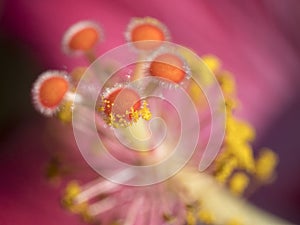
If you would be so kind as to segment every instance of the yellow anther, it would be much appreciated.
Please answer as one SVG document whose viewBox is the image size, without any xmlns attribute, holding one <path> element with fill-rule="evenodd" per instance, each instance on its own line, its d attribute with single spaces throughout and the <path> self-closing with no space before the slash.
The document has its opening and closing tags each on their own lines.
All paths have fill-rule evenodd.
<svg viewBox="0 0 300 225">
<path fill-rule="evenodd" d="M 225 183 L 228 178 L 237 167 L 238 163 L 237 159 L 233 157 L 229 158 L 224 158 L 220 164 L 220 168 L 217 171 L 215 176 L 217 180 L 221 183 Z"/>
<path fill-rule="evenodd" d="M 228 149 L 231 153 L 238 161 L 238 167 L 245 170 L 250 173 L 254 172 L 255 168 L 255 161 L 253 156 L 253 152 L 252 148 L 249 144 L 245 143 L 237 143 L 233 145 L 228 147 Z"/>
<path fill-rule="evenodd" d="M 207 210 L 201 209 L 198 214 L 199 219 L 203 222 L 207 224 L 213 224 L 215 219 L 214 218 L 213 214 L 209 211 Z"/>
<path fill-rule="evenodd" d="M 197 219 L 193 212 L 189 210 L 187 210 L 186 215 L 186 219 L 187 225 L 196 225 L 197 223 Z"/>
<path fill-rule="evenodd" d="M 235 173 L 233 177 L 231 179 L 229 183 L 229 187 L 232 193 L 237 194 L 235 195 L 240 195 L 244 193 L 244 191 L 248 185 L 249 184 L 249 180 L 248 176 L 244 173 L 240 172 L 236 173 Z"/>
<path fill-rule="evenodd" d="M 238 127 L 240 131 L 240 136 L 239 136 L 242 140 L 249 141 L 253 141 L 255 137 L 255 131 L 253 127 L 248 123 L 243 121 L 238 121 L 237 124 L 238 122 Z"/>
<path fill-rule="evenodd" d="M 228 116 L 232 116 L 232 111 L 238 107 L 239 103 L 237 99 L 231 97 L 227 97 L 225 100 L 226 111 Z"/>
<path fill-rule="evenodd" d="M 212 55 L 206 55 L 202 57 L 202 59 L 207 66 L 211 71 L 216 72 L 220 69 L 221 65 L 221 64 L 220 60 L 216 57 Z"/>
<path fill-rule="evenodd" d="M 216 161 L 216 171 L 215 176 L 218 181 L 224 184 L 235 169 L 241 169 L 245 170 L 249 173 L 255 173 L 255 160 L 254 160 L 252 147 L 249 145 L 249 141 L 253 140 L 255 136 L 255 131 L 251 125 L 243 121 L 234 118 L 232 114 L 227 115 L 227 122 L 226 133 L 223 152 L 220 155 Z"/>
<path fill-rule="evenodd" d="M 139 118 L 139 111 L 133 109 L 135 108 L 131 107 L 131 109 L 129 113 L 127 114 L 129 115 L 131 120 L 133 121 L 131 122 L 137 122 L 137 121 Z"/>
<path fill-rule="evenodd" d="M 262 149 L 258 158 L 256 162 L 256 175 L 260 180 L 265 181 L 269 180 L 272 176 L 275 168 L 278 163 L 278 156 L 271 150 L 267 148 L 263 148 L 265 149 Z"/>
<path fill-rule="evenodd" d="M 217 75 L 217 79 L 220 84 L 221 87 L 225 95 L 229 95 L 234 94 L 236 90 L 235 83 L 234 79 L 232 74 L 226 71 L 223 72 Z"/>
<path fill-rule="evenodd" d="M 152 117 L 152 115 L 150 109 L 149 110 L 148 105 L 146 101 L 143 101 L 142 107 L 139 112 L 140 114 L 143 119 L 149 121 Z"/>
<path fill-rule="evenodd" d="M 73 212 L 74 207 L 76 205 L 74 201 L 74 200 L 81 191 L 79 184 L 75 181 L 71 181 L 67 186 L 65 190 L 65 193 L 63 198 L 63 202 L 64 206 L 66 206 L 69 210 Z"/>
<path fill-rule="evenodd" d="M 81 215 L 84 220 L 88 222 L 93 220 L 88 211 L 88 203 L 86 202 L 80 203 L 76 203 L 75 199 L 81 191 L 81 189 L 79 185 L 76 181 L 71 181 L 67 186 L 65 190 L 65 193 L 62 201 L 64 206 L 71 212 L 77 214 Z"/>
<path fill-rule="evenodd" d="M 239 156 L 238 154 L 239 162 L 239 166 L 244 169 L 248 171 L 246 172 L 253 172 L 255 168 L 255 162 L 254 160 L 252 147 L 249 145 L 241 145 L 240 147 Z"/>
<path fill-rule="evenodd" d="M 58 112 L 57 117 L 63 122 L 68 123 L 72 121 L 72 112 L 73 102 L 69 101 L 67 101 L 61 106 L 61 110 Z"/>
<path fill-rule="evenodd" d="M 107 120 L 108 118 L 108 124 L 110 125 L 114 125 L 115 123 L 115 117 L 113 113 L 111 113 L 109 114 Z"/>
<path fill-rule="evenodd" d="M 255 131 L 253 127 L 248 123 L 244 121 L 240 120 L 237 119 L 231 116 L 229 116 L 227 117 L 226 126 L 226 142 L 230 144 L 234 144 L 236 143 L 252 141 L 255 137 Z"/>
</svg>

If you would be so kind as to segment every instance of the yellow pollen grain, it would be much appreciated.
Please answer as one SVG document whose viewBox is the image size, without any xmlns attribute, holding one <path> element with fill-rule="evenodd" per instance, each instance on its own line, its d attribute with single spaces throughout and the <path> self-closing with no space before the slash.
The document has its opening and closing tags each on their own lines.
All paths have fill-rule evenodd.
<svg viewBox="0 0 300 225">
<path fill-rule="evenodd" d="M 152 117 L 152 115 L 150 109 L 149 110 L 148 105 L 146 101 L 143 101 L 143 103 L 142 107 L 139 112 L 141 116 L 144 120 L 149 121 Z"/>
<path fill-rule="evenodd" d="M 249 124 L 244 121 L 236 119 L 231 115 L 227 116 L 226 126 L 225 145 L 227 154 L 230 154 L 235 157 L 238 161 L 238 168 L 244 169 L 248 172 L 253 173 L 255 170 L 255 162 L 252 148 L 249 142 L 253 141 L 255 137 L 255 131 L 253 127 Z"/>
<path fill-rule="evenodd" d="M 216 57 L 212 55 L 206 55 L 202 57 L 202 59 L 207 66 L 211 71 L 215 72 L 219 70 L 221 66 L 221 64 L 220 60 Z"/>
<path fill-rule="evenodd" d="M 263 148 L 265 149 L 262 149 L 260 154 L 256 162 L 256 175 L 260 180 L 265 181 L 269 180 L 272 176 L 275 168 L 278 163 L 278 156 L 271 150 L 267 148 Z"/>
<path fill-rule="evenodd" d="M 63 200 L 63 205 L 71 212 L 75 214 L 79 214 L 84 220 L 85 221 L 89 222 L 93 220 L 88 211 L 88 203 L 86 202 L 81 203 L 77 204 L 75 200 L 75 199 L 81 191 L 81 189 L 77 181 L 71 181 L 67 186 L 65 190 L 65 192 L 62 202 Z"/>
<path fill-rule="evenodd" d="M 208 210 L 202 209 L 201 209 L 198 214 L 199 219 L 203 222 L 207 224 L 213 224 L 215 219 L 214 218 L 213 214 Z"/>
<path fill-rule="evenodd" d="M 230 72 L 224 71 L 223 72 L 217 75 L 217 79 L 221 87 L 224 94 L 226 95 L 230 95 L 235 93 L 236 89 L 235 82 L 233 76 Z"/>
<path fill-rule="evenodd" d="M 60 110 L 57 115 L 57 116 L 62 122 L 67 123 L 71 122 L 72 120 L 72 112 L 73 102 L 69 101 L 68 101 L 64 103 L 63 104 Z"/>
<path fill-rule="evenodd" d="M 238 163 L 236 158 L 232 157 L 231 158 L 227 158 L 223 160 L 219 164 L 220 169 L 217 172 L 215 176 L 217 180 L 221 183 L 225 183 L 226 182 L 228 178 L 237 167 Z"/>
<path fill-rule="evenodd" d="M 127 114 L 130 115 L 131 118 L 133 122 L 137 122 L 137 121 L 139 118 L 139 111 L 138 110 L 134 110 L 134 109 L 135 108 L 131 107 L 130 113 Z"/>
<path fill-rule="evenodd" d="M 197 224 L 197 220 L 196 217 L 192 211 L 188 210 L 186 213 L 186 219 L 187 225 L 195 225 Z"/>
<path fill-rule="evenodd" d="M 126 115 L 122 115 L 111 113 L 105 118 L 106 123 L 110 126 L 115 127 L 113 128 L 126 127 L 131 126 L 132 124 L 137 122 L 140 117 L 145 120 L 148 121 L 152 118 L 152 115 L 150 110 L 146 101 L 144 101 L 142 102 L 142 106 L 139 110 L 135 110 L 132 106 L 130 109 L 130 111 L 126 111 L 125 114 Z M 100 107 L 99 110 L 103 112 L 105 109 L 104 107 Z M 130 121 L 129 121 L 124 117 L 128 116 L 130 117 Z"/>
<path fill-rule="evenodd" d="M 73 181 L 69 183 L 66 188 L 65 192 L 64 199 L 68 201 L 65 203 L 70 203 L 72 206 L 74 198 L 81 192 L 80 186 L 79 186 L 78 182 L 74 181 Z"/>
<path fill-rule="evenodd" d="M 236 152 L 235 152 L 238 159 L 239 167 L 246 170 L 247 172 L 252 173 L 254 172 L 255 168 L 255 160 L 254 160 L 252 147 L 248 144 L 242 144 L 244 145 L 240 145 L 237 149 L 236 147 Z"/>
<path fill-rule="evenodd" d="M 240 138 L 241 138 L 246 141 L 253 141 L 255 137 L 255 132 L 253 127 L 248 123 L 243 121 L 239 121 L 238 123 L 238 127 L 240 131 Z"/>
<path fill-rule="evenodd" d="M 226 141 L 232 142 L 231 144 L 242 142 L 246 142 L 253 141 L 255 137 L 255 131 L 253 127 L 248 123 L 244 121 L 236 119 L 232 115 L 228 115 L 226 121 Z"/>
<path fill-rule="evenodd" d="M 249 183 L 249 179 L 247 175 L 241 172 L 237 172 L 239 173 L 235 173 L 233 177 L 231 179 L 229 183 L 229 187 L 232 193 L 236 194 L 237 195 L 242 195 Z"/>
<path fill-rule="evenodd" d="M 225 98 L 225 104 L 227 116 L 229 113 L 229 116 L 232 116 L 232 111 L 238 107 L 239 105 L 239 104 L 238 100 L 232 97 L 229 97 Z"/>
</svg>

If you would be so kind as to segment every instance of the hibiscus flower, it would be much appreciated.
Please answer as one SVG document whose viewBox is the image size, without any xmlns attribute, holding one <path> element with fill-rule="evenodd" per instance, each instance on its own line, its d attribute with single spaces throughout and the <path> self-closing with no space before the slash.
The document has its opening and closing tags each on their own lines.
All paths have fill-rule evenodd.
<svg viewBox="0 0 300 225">
<path fill-rule="evenodd" d="M 280 34 L 265 17 L 260 10 L 260 5 L 249 5 L 248 7 L 228 5 L 217 6 L 212 3 L 205 3 L 187 2 L 185 7 L 181 6 L 171 9 L 168 3 L 153 3 L 150 8 L 141 3 L 133 5 L 125 2 L 112 3 L 108 2 L 79 2 L 73 5 L 66 1 L 48 4 L 38 2 L 29 4 L 22 1 L 16 1 L 15 5 L 11 2 L 7 3 L 7 10 L 4 19 L 9 26 L 12 32 L 22 37 L 48 62 L 49 67 L 65 67 L 71 69 L 86 62 L 76 58 L 71 60 L 61 53 L 59 44 L 62 36 L 70 25 L 79 20 L 88 19 L 99 21 L 104 29 L 107 41 L 96 49 L 96 54 L 100 54 L 112 48 L 124 43 L 122 34 L 132 16 L 152 16 L 160 19 L 172 31 L 173 41 L 185 45 L 201 55 L 212 53 L 222 59 L 223 68 L 227 68 L 236 74 L 239 97 L 243 107 L 239 114 L 250 121 L 260 130 L 269 123 L 267 118 L 273 115 L 275 109 L 280 109 L 279 104 L 288 99 L 291 93 L 284 90 L 293 90 L 293 86 L 298 83 L 297 77 L 292 73 L 297 65 L 296 56 Z M 180 205 L 187 202 L 181 202 L 179 198 L 173 196 L 174 192 L 168 189 L 162 193 L 169 196 L 165 197 L 166 204 L 153 201 L 154 207 L 145 208 L 145 212 L 150 212 L 149 217 L 153 224 L 165 222 L 181 223 L 185 220 L 189 223 L 193 224 L 194 213 L 201 214 L 200 218 L 208 223 L 212 220 L 211 210 L 198 212 L 198 205 L 189 205 L 191 211 L 182 209 L 186 207 Z M 134 192 L 143 193 L 138 200 L 125 199 L 131 202 L 128 209 L 131 213 L 127 215 L 120 213 L 119 218 L 115 218 L 115 223 L 120 218 L 129 223 L 141 222 L 146 217 L 138 213 L 138 209 L 147 202 L 145 195 L 159 193 L 147 188 L 139 190 L 132 188 L 124 188 L 121 193 L 126 193 L 132 197 Z M 183 188 L 189 188 L 194 191 L 195 185 L 191 185 L 190 181 L 200 179 L 193 173 L 183 172 L 173 179 L 178 179 L 177 183 L 183 183 Z M 74 149 L 74 142 L 72 145 L 72 134 L 60 134 L 60 140 L 70 149 Z M 85 215 L 85 211 L 76 208 L 80 202 L 74 207 L 70 206 L 71 211 L 83 213 L 85 218 L 89 220 L 89 215 Z M 102 219 L 110 221 L 118 213 L 107 213 Z M 110 184 L 102 180 L 92 185 L 103 188 Z M 74 183 L 70 183 L 67 189 L 72 191 L 79 187 Z M 231 20 L 226 20 L 226 15 L 218 11 L 222 9 L 227 10 Z M 290 68 L 289 78 L 282 77 L 282 72 Z M 95 202 L 91 211 L 95 212 L 102 208 Z M 101 207 L 114 207 L 111 199 Z M 274 54 L 269 51 L 274 45 L 279 54 Z M 96 191 L 96 196 L 106 195 L 111 193 Z M 94 195 L 85 197 L 84 203 L 93 199 Z M 110 187 L 108 191 L 117 192 L 119 187 Z M 285 55 L 289 60 L 282 62 L 282 58 L 276 55 Z M 125 200 L 123 196 L 111 195 L 117 199 Z M 26 26 L 19 22 L 24 15 Z M 87 179 L 88 175 L 82 172 L 81 179 Z M 90 185 L 82 187 L 83 191 L 91 189 Z M 223 192 L 221 188 L 215 193 L 219 193 L 222 199 Z M 260 27 L 255 26 L 256 20 L 261 22 Z M 163 211 L 150 213 L 157 208 Z M 53 161 L 50 165 L 57 164 L 58 159 Z M 253 39 L 252 36 L 254 31 L 258 34 Z M 229 218 L 235 221 L 239 222 L 239 218 Z M 10 19 L 12 13 L 18 17 Z M 239 61 L 241 55 L 246 59 Z M 103 99 L 110 98 L 108 93 Z M 75 157 L 72 161 L 81 161 Z M 268 107 L 265 107 L 264 102 L 268 102 Z M 162 189 L 159 185 L 154 190 Z M 242 178 L 237 180 L 244 180 L 244 176 L 240 174 Z M 179 21 L 177 14 L 182 15 Z M 164 216 L 156 217 L 157 213 Z M 177 215 L 174 222 L 173 215 Z M 211 62 L 208 56 L 207 63 Z M 160 203 L 161 207 L 154 206 Z M 183 10 L 188 7 L 189 11 Z M 193 25 L 193 30 L 189 29 Z M 128 206 L 124 202 L 124 207 Z"/>
</svg>

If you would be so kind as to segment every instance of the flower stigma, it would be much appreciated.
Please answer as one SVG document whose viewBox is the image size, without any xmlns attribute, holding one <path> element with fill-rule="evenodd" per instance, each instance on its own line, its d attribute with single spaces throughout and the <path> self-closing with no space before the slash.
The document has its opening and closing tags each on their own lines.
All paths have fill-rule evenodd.
<svg viewBox="0 0 300 225">
<path fill-rule="evenodd" d="M 145 100 L 141 100 L 140 96 L 134 89 L 126 87 L 115 87 L 117 88 L 107 89 L 105 93 L 101 98 L 101 105 L 97 110 L 104 113 L 105 120 L 108 125 L 116 128 L 119 127 L 126 127 L 133 123 L 137 121 L 140 117 L 146 120 L 151 120 L 151 113 Z"/>
<path fill-rule="evenodd" d="M 185 78 L 189 78 L 189 70 L 184 61 L 178 56 L 174 54 L 168 53 L 162 53 L 164 54 L 160 54 L 153 59 L 150 64 L 149 68 L 149 72 L 151 76 L 153 76 L 165 79 L 175 83 L 181 83 Z"/>
<path fill-rule="evenodd" d="M 41 74 L 34 84 L 32 91 L 34 104 L 37 110 L 46 115 L 50 116 L 57 112 L 63 101 L 69 89 L 69 81 L 67 77 L 65 72 L 61 71 L 48 71 Z"/>
<path fill-rule="evenodd" d="M 126 41 L 133 44 L 136 49 L 141 50 L 155 50 L 160 47 L 163 42 L 164 41 L 168 41 L 170 38 L 169 32 L 166 26 L 156 19 L 154 18 L 148 17 L 144 17 L 146 18 L 133 18 L 128 25 L 127 30 L 125 34 L 125 37 Z M 142 41 L 150 41 L 147 43 Z M 156 42 L 151 42 L 151 41 L 155 41 Z"/>
<path fill-rule="evenodd" d="M 62 45 L 63 51 L 67 54 L 85 53 L 89 53 L 90 54 L 98 43 L 103 39 L 103 34 L 102 30 L 99 25 L 94 22 L 90 21 L 81 21 L 71 26 L 65 33 L 62 41 Z"/>
</svg>

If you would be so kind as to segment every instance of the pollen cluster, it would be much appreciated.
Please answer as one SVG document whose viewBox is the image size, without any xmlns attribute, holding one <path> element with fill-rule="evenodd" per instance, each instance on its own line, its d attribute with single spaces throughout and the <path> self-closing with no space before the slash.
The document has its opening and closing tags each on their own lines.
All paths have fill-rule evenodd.
<svg viewBox="0 0 300 225">
<path fill-rule="evenodd" d="M 150 120 L 152 116 L 150 110 L 146 101 L 145 100 L 141 101 L 139 99 L 138 105 L 137 103 L 132 106 L 126 107 L 124 109 L 124 105 L 120 105 L 112 100 L 106 98 L 102 98 L 102 106 L 98 108 L 99 112 L 103 112 L 104 114 L 104 119 L 107 124 L 115 128 L 123 127 L 127 127 L 138 121 L 139 117 L 148 121 Z M 126 101 L 122 101 L 122 104 L 128 104 L 128 100 L 124 100 Z"/>
<path fill-rule="evenodd" d="M 220 63 L 216 57 L 214 61 L 210 55 L 207 65 L 213 70 L 222 89 L 224 94 L 227 114 L 225 139 L 222 147 L 222 151 L 219 155 L 215 163 L 215 167 L 214 174 L 216 178 L 220 183 L 228 185 L 229 189 L 236 195 L 242 195 L 246 189 L 250 182 L 250 179 L 254 179 L 254 182 L 264 183 L 269 181 L 273 176 L 274 169 L 277 163 L 277 155 L 269 149 L 267 154 L 262 154 L 256 159 L 255 159 L 252 146 L 251 145 L 255 138 L 255 130 L 249 123 L 235 117 L 234 112 L 238 104 L 238 101 L 236 95 L 236 88 L 233 76 L 229 71 L 223 71 L 220 67 Z M 265 156 L 268 162 L 261 166 Z M 205 57 L 203 61 L 207 61 Z M 266 151 L 262 149 L 262 153 Z"/>
</svg>

